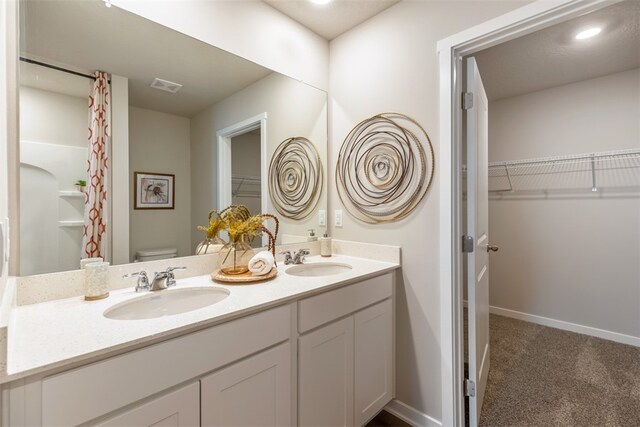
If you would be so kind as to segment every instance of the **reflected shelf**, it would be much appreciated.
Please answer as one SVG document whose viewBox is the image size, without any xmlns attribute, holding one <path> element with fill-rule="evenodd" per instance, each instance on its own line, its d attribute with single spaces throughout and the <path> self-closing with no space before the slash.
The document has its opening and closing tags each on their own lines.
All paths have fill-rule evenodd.
<svg viewBox="0 0 640 427">
<path fill-rule="evenodd" d="M 59 228 L 60 227 L 83 227 L 84 225 L 84 220 L 60 220 L 62 221 L 58 221 Z"/>
<path fill-rule="evenodd" d="M 68 198 L 84 198 L 86 193 L 78 191 L 74 190 L 62 190 L 58 192 L 59 196 L 59 197 Z"/>
</svg>

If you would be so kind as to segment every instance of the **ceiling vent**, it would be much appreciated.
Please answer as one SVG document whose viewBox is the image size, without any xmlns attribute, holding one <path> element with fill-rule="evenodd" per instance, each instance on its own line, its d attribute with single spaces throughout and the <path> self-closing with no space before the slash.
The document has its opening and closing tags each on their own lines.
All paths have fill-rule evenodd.
<svg viewBox="0 0 640 427">
<path fill-rule="evenodd" d="M 177 83 L 166 80 L 155 78 L 150 86 L 153 88 L 175 94 L 182 88 L 182 85 Z"/>
</svg>

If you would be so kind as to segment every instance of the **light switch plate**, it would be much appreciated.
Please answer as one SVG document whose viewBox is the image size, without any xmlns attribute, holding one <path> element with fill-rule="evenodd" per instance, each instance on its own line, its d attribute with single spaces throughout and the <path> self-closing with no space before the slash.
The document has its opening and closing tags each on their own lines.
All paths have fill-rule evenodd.
<svg viewBox="0 0 640 427">
<path fill-rule="evenodd" d="M 318 213 L 318 225 L 322 227 L 325 227 L 326 225 L 326 210 L 319 210 Z"/>
<path fill-rule="evenodd" d="M 334 225 L 337 227 L 341 227 L 343 226 L 342 219 L 342 210 L 335 210 L 334 215 Z"/>
</svg>

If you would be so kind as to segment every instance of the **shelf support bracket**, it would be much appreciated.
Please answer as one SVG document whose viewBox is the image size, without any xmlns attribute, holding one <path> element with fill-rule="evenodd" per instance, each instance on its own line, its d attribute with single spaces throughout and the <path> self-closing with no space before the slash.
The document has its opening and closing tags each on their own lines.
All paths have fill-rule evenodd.
<svg viewBox="0 0 640 427">
<path fill-rule="evenodd" d="M 595 156 L 593 153 L 591 156 L 591 162 L 592 182 L 592 187 L 591 191 L 593 192 L 597 192 L 598 191 L 596 181 L 595 161 Z"/>
<path fill-rule="evenodd" d="M 508 191 L 512 192 L 514 191 L 510 174 L 508 162 L 505 162 L 504 166 L 509 185 L 509 189 Z"/>
</svg>

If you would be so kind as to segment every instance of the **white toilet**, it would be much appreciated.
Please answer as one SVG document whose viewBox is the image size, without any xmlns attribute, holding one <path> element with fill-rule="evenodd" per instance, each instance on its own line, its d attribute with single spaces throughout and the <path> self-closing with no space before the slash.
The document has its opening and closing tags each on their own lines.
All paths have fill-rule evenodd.
<svg viewBox="0 0 640 427">
<path fill-rule="evenodd" d="M 135 255 L 135 262 L 142 262 L 173 258 L 177 257 L 177 248 L 161 248 L 159 249 L 150 249 L 137 251 Z"/>
</svg>

